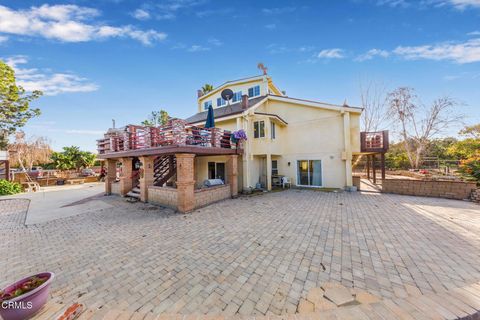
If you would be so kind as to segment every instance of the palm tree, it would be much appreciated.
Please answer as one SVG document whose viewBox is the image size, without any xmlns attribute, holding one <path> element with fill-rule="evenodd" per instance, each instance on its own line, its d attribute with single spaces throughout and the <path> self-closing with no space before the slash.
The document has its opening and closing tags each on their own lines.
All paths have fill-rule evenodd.
<svg viewBox="0 0 480 320">
<path fill-rule="evenodd" d="M 201 89 L 203 93 L 203 94 L 207 94 L 208 93 L 214 89 L 213 85 L 209 84 L 205 84 Z"/>
</svg>

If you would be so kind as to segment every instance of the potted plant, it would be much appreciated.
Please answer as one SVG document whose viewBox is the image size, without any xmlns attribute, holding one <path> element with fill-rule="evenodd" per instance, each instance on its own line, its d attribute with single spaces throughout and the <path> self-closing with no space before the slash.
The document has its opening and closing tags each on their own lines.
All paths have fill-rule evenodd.
<svg viewBox="0 0 480 320">
<path fill-rule="evenodd" d="M 242 141 L 247 140 L 247 136 L 244 130 L 243 129 L 239 129 L 239 130 L 233 132 L 231 136 L 231 141 L 236 145 L 237 149 L 241 149 L 242 145 Z"/>
<path fill-rule="evenodd" d="M 41 309 L 48 299 L 49 289 L 55 275 L 49 271 L 44 273 L 40 273 L 20 280 L 0 291 L 0 318 L 7 320 L 25 320 L 31 318 L 35 313 Z"/>
</svg>

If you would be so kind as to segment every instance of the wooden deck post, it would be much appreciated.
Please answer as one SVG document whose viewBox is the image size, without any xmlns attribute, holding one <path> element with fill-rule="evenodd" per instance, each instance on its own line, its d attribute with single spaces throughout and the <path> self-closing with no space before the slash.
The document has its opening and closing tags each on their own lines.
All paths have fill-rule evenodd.
<svg viewBox="0 0 480 320">
<path fill-rule="evenodd" d="M 366 164 L 367 175 L 367 179 L 370 180 L 370 155 L 367 155 Z"/>
<path fill-rule="evenodd" d="M 232 197 L 237 197 L 238 195 L 238 155 L 231 155 L 227 156 L 227 164 L 226 162 L 227 176 L 228 182 L 230 186 L 231 194 Z"/>
<path fill-rule="evenodd" d="M 153 186 L 154 178 L 154 158 L 156 157 L 150 156 L 143 156 L 139 158 L 142 164 L 142 170 L 140 174 L 140 200 L 143 202 L 148 202 L 148 187 Z"/>
<path fill-rule="evenodd" d="M 385 153 L 381 153 L 381 171 L 382 183 L 384 179 L 385 180 L 386 173 L 385 170 L 386 172 L 385 163 Z"/>
<path fill-rule="evenodd" d="M 176 154 L 177 170 L 177 208 L 180 212 L 185 213 L 192 211 L 195 207 L 195 199 L 194 186 L 195 182 L 194 177 L 194 162 L 195 154 Z"/>
</svg>

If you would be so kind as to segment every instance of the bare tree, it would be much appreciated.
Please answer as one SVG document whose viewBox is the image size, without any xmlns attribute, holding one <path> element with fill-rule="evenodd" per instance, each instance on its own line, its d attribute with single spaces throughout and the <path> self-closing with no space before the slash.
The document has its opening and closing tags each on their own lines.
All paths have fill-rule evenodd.
<svg viewBox="0 0 480 320">
<path fill-rule="evenodd" d="M 362 123 L 362 130 L 367 132 L 380 130 L 386 128 L 388 106 L 387 99 L 387 91 L 385 85 L 380 82 L 369 81 L 365 84 L 360 82 L 360 91 L 362 108 L 363 108 L 361 123 Z"/>
<path fill-rule="evenodd" d="M 389 114 L 397 125 L 398 132 L 402 138 L 405 150 L 412 168 L 418 168 L 421 162 L 424 153 L 428 145 L 429 140 L 435 136 L 442 133 L 452 125 L 460 123 L 463 116 L 456 114 L 454 110 L 460 104 L 455 100 L 448 96 L 441 97 L 434 100 L 429 108 L 420 103 L 414 89 L 406 87 L 401 87 L 388 94 Z"/>
<path fill-rule="evenodd" d="M 14 143 L 9 146 L 10 153 L 14 156 L 12 165 L 16 166 L 20 166 L 24 171 L 31 170 L 32 166 L 36 164 L 45 163 L 50 161 L 50 155 L 52 154 L 52 150 L 48 141 L 45 137 L 32 137 L 29 139 L 27 139 L 25 133 L 21 131 L 16 133 Z"/>
</svg>

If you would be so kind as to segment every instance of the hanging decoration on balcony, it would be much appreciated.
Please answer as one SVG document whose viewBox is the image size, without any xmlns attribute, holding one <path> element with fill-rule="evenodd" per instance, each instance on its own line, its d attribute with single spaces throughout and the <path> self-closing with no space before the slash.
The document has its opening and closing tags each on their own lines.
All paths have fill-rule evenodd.
<svg viewBox="0 0 480 320">
<path fill-rule="evenodd" d="M 233 143 L 237 143 L 244 140 L 247 140 L 247 136 L 244 130 L 243 129 L 239 129 L 241 130 L 234 131 L 232 135 L 231 136 L 231 140 Z"/>
</svg>

